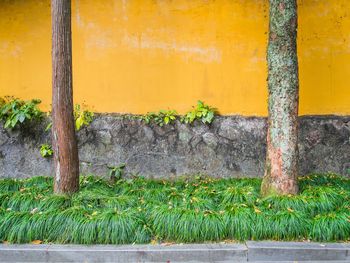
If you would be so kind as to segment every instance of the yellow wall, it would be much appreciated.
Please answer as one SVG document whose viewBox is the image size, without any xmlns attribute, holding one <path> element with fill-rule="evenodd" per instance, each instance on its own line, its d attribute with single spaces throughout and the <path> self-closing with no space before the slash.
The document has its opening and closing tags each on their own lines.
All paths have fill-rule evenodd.
<svg viewBox="0 0 350 263">
<path fill-rule="evenodd" d="M 74 88 L 75 103 L 85 103 L 100 112 L 125 112 L 142 113 L 161 109 L 174 108 L 181 112 L 189 109 L 199 98 L 218 108 L 222 114 L 266 115 L 267 99 L 265 55 L 268 23 L 268 0 L 89 0 L 72 0 Z M 299 20 L 300 114 L 350 114 L 350 88 L 348 84 L 350 75 L 350 0 L 300 0 L 299 5 Z M 0 96 L 11 95 L 27 99 L 32 98 L 42 98 L 44 108 L 48 109 L 50 104 L 51 74 L 50 45 L 50 1 L 38 0 L 0 0 Z"/>
</svg>

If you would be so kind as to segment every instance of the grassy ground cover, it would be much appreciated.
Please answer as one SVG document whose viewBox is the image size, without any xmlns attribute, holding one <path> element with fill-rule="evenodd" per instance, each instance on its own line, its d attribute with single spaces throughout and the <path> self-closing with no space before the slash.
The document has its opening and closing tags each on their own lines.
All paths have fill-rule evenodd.
<svg viewBox="0 0 350 263">
<path fill-rule="evenodd" d="M 289 196 L 261 198 L 259 192 L 261 179 L 216 179 L 204 178 L 184 179 L 176 181 L 156 180 L 148 180 L 141 177 L 132 179 L 120 180 L 112 185 L 103 179 L 90 176 L 81 178 L 81 191 L 71 197 L 52 194 L 52 177 L 36 177 L 24 180 L 4 179 L 0 180 L 0 240 L 15 243 L 25 243 L 40 239 L 44 242 L 91 244 L 108 244 L 147 243 L 153 241 L 196 242 L 230 240 L 301 240 L 324 241 L 345 241 L 350 239 L 350 180 L 333 174 L 323 175 L 314 174 L 299 179 L 301 191 L 299 196 Z"/>
</svg>

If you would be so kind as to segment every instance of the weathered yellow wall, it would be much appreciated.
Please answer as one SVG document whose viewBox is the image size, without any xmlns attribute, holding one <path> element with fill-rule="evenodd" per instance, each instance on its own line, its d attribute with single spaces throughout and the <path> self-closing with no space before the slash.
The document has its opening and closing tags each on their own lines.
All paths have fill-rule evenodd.
<svg viewBox="0 0 350 263">
<path fill-rule="evenodd" d="M 218 108 L 224 114 L 266 115 L 267 99 L 265 55 L 268 24 L 268 0 L 95 0 L 73 0 L 73 53 L 75 102 L 80 103 L 84 102 L 95 110 L 102 112 L 125 112 L 142 113 L 161 109 L 174 108 L 181 112 L 188 109 L 200 99 Z M 300 0 L 299 5 L 299 20 L 300 114 L 350 114 L 350 0 Z M 36 0 L 0 0 L 0 96 L 13 95 L 23 98 L 42 98 L 45 110 L 49 108 L 51 95 L 50 24 L 50 1 Z"/>
</svg>

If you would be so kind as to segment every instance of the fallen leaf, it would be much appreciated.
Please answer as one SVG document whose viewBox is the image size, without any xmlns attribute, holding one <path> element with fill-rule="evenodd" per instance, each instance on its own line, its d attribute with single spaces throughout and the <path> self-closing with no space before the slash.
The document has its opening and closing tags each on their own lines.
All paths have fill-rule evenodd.
<svg viewBox="0 0 350 263">
<path fill-rule="evenodd" d="M 35 214 L 38 210 L 38 208 L 33 208 L 35 209 L 32 209 L 30 213 L 33 214 Z"/>
<path fill-rule="evenodd" d="M 262 213 L 260 212 L 262 211 L 257 208 L 256 208 L 253 210 L 257 213 Z"/>
<path fill-rule="evenodd" d="M 157 245 L 158 244 L 157 240 L 153 239 L 153 241 L 152 239 L 150 243 L 153 245 Z"/>
<path fill-rule="evenodd" d="M 34 240 L 30 243 L 33 244 L 37 245 L 42 243 L 42 241 L 40 240 Z"/>
<path fill-rule="evenodd" d="M 166 242 L 161 244 L 164 246 L 168 246 L 173 245 L 176 243 L 172 242 Z"/>
</svg>

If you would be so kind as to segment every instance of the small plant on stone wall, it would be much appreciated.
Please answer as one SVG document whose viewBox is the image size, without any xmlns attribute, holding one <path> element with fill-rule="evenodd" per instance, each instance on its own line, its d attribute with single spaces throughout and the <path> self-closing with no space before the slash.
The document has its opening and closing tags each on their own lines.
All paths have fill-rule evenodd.
<svg viewBox="0 0 350 263">
<path fill-rule="evenodd" d="M 193 109 L 185 114 L 181 119 L 182 122 L 187 124 L 187 123 L 191 124 L 192 123 L 197 119 L 201 121 L 202 123 L 209 124 L 213 121 L 217 112 L 217 109 L 205 104 L 204 102 L 200 101 L 198 101 L 196 107 L 193 107 Z"/>
<path fill-rule="evenodd" d="M 78 104 L 76 104 L 74 108 L 74 112 L 75 126 L 77 131 L 79 131 L 82 127 L 87 126 L 92 122 L 94 117 L 94 113 L 90 111 L 87 110 L 85 105 L 81 106 Z M 52 122 L 51 122 L 46 126 L 45 131 L 49 131 L 52 127 Z"/>
<path fill-rule="evenodd" d="M 144 121 L 148 124 L 152 122 L 160 126 L 164 126 L 164 125 L 173 123 L 176 119 L 178 115 L 176 111 L 177 110 L 161 110 L 157 113 L 151 112 L 143 116 L 140 116 L 140 119 Z"/>
<path fill-rule="evenodd" d="M 27 124 L 31 121 L 37 120 L 42 117 L 42 113 L 38 107 L 41 101 L 37 99 L 28 100 L 28 101 L 21 100 L 17 98 L 11 97 L 6 97 L 1 99 L 0 104 L 0 120 L 4 122 L 4 128 L 8 128 L 12 129 L 21 125 Z"/>
<path fill-rule="evenodd" d="M 123 163 L 117 166 L 107 166 L 107 167 L 109 171 L 108 176 L 109 174 L 110 180 L 113 184 L 114 183 L 119 180 L 120 180 L 124 172 L 124 170 L 126 165 Z"/>
<path fill-rule="evenodd" d="M 76 104 L 74 108 L 74 115 L 76 130 L 78 130 L 79 131 L 82 127 L 87 126 L 93 121 L 94 113 L 90 111 L 87 110 L 85 105 L 80 106 L 79 104 Z"/>
<path fill-rule="evenodd" d="M 53 154 L 52 146 L 48 144 L 42 144 L 40 148 L 40 153 L 42 157 L 47 158 L 52 156 Z"/>
<path fill-rule="evenodd" d="M 45 129 L 45 132 L 49 131 L 52 127 L 52 122 L 49 122 Z"/>
</svg>

